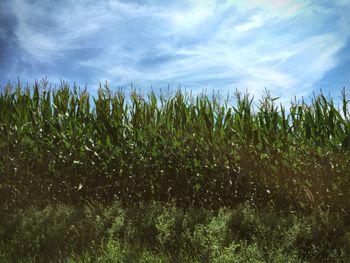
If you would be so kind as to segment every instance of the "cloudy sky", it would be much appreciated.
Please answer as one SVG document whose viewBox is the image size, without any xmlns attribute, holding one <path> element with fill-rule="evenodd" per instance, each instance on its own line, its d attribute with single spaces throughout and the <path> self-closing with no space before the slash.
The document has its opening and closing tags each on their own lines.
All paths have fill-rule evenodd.
<svg viewBox="0 0 350 263">
<path fill-rule="evenodd" d="M 247 90 L 253 94 L 260 94 L 266 87 L 273 95 L 289 98 L 293 96 L 307 96 L 322 89 L 337 96 L 343 86 L 350 88 L 350 0 L 182 0 L 174 1 L 148 0 L 0 0 L 0 85 L 4 86 L 10 80 L 15 81 L 18 77 L 24 82 L 31 82 L 35 79 L 47 77 L 50 82 L 59 83 L 60 79 L 88 86 L 93 92 L 100 82 L 108 81 L 112 87 L 132 85 L 142 90 L 152 87 L 156 89 L 170 87 L 174 89 L 180 85 L 188 90 L 199 91 L 218 91 L 225 94 L 236 89 Z"/>
</svg>

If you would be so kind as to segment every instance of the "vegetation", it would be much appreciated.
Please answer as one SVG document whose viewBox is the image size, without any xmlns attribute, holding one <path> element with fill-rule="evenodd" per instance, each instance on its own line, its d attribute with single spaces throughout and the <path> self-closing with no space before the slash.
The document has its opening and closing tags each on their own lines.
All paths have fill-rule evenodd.
<svg viewBox="0 0 350 263">
<path fill-rule="evenodd" d="M 292 214 L 282 216 L 270 209 L 264 209 L 260 211 L 248 204 L 242 204 L 233 209 L 224 208 L 214 211 L 209 209 L 193 208 L 186 211 L 170 204 L 156 203 L 152 202 L 141 207 L 122 208 L 120 204 L 116 203 L 107 207 L 95 204 L 79 208 L 65 205 L 50 206 L 43 209 L 29 208 L 8 216 L 0 222 L 0 236 L 3 241 L 0 251 L 0 262 L 90 262 L 218 262 L 258 262 L 290 263 L 305 262 L 349 262 L 350 236 L 343 221 L 334 215 L 316 212 L 304 217 Z"/>
<path fill-rule="evenodd" d="M 287 110 L 267 93 L 255 107 L 251 97 L 236 93 L 234 104 L 217 96 L 192 96 L 178 91 L 172 96 L 157 95 L 153 91 L 144 96 L 133 89 L 128 97 L 120 90 L 112 92 L 107 85 L 99 89 L 97 98 L 91 98 L 86 90 L 75 86 L 71 88 L 64 82 L 56 90 L 43 80 L 32 87 L 6 86 L 0 95 L 0 255 L 3 261 L 20 261 L 117 262 L 286 262 L 342 262 L 349 259 L 350 247 L 350 126 L 348 100 L 344 89 L 340 107 L 322 94 L 315 96 L 310 103 L 293 101 Z"/>
</svg>

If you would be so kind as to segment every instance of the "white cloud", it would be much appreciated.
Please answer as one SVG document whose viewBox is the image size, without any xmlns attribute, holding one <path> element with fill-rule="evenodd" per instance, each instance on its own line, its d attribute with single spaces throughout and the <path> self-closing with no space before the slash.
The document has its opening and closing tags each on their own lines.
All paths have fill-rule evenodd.
<svg viewBox="0 0 350 263">
<path fill-rule="evenodd" d="M 20 46 L 23 50 L 32 55 L 32 59 L 35 59 L 43 63 L 50 63 L 53 59 L 58 58 L 63 55 L 62 52 L 79 47 L 81 47 L 81 38 L 94 34 L 106 23 L 111 16 L 105 13 L 105 9 L 101 6 L 85 2 L 79 2 L 75 5 L 68 1 L 69 8 L 60 7 L 60 9 L 54 10 L 50 20 L 46 17 L 50 15 L 45 8 L 49 7 L 49 3 L 42 1 L 29 3 L 23 0 L 14 0 L 14 8 L 18 21 L 18 27 L 16 33 L 17 38 Z M 50 22 L 53 28 L 46 27 L 45 22 Z M 43 8 L 38 8 L 39 4 Z"/>
<path fill-rule="evenodd" d="M 308 6 L 310 1 L 308 0 L 249 0 L 241 1 L 231 0 L 231 3 L 237 6 L 242 12 L 246 12 L 247 10 L 256 9 L 262 10 L 265 14 L 267 16 L 271 17 L 275 17 L 283 19 L 284 18 L 288 18 L 292 17 L 296 15 Z"/>
<path fill-rule="evenodd" d="M 200 24 L 211 18 L 214 14 L 216 6 L 216 0 L 208 0 L 196 1 L 190 0 L 186 2 L 190 9 L 186 10 L 180 10 L 176 12 L 169 14 L 174 24 L 173 30 L 189 30 L 193 29 Z"/>
<path fill-rule="evenodd" d="M 235 30 L 240 33 L 248 31 L 252 29 L 256 29 L 262 27 L 263 25 L 263 20 L 261 16 L 259 15 L 255 15 L 251 17 L 250 17 L 249 21 L 245 23 L 241 24 L 235 26 Z"/>
<path fill-rule="evenodd" d="M 298 3 L 296 4 L 295 4 L 289 7 L 288 8 L 286 12 L 287 17 L 290 17 L 296 14 L 301 10 L 302 10 L 303 7 L 305 7 L 305 3 Z"/>
</svg>

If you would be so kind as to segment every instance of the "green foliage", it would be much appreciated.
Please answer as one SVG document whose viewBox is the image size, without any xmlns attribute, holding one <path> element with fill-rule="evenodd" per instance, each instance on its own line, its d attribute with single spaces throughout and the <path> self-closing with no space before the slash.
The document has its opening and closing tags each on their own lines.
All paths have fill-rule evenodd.
<svg viewBox="0 0 350 263">
<path fill-rule="evenodd" d="M 173 97 L 157 96 L 153 91 L 145 97 L 132 90 L 128 99 L 121 91 L 114 93 L 105 85 L 99 89 L 97 98 L 91 99 L 87 91 L 75 86 L 71 89 L 64 81 L 57 90 L 44 81 L 23 89 L 19 82 L 14 90 L 9 84 L 0 95 L 0 205 L 8 211 L 16 207 L 25 207 L 32 204 L 45 205 L 55 201 L 77 205 L 96 201 L 108 204 L 118 199 L 125 205 L 154 201 L 174 202 L 179 206 L 186 208 L 193 206 L 211 208 L 232 207 L 247 201 L 258 207 L 273 205 L 280 210 L 305 212 L 320 208 L 349 217 L 350 205 L 350 168 L 349 155 L 350 126 L 347 95 L 343 91 L 343 105 L 337 110 L 332 99 L 326 99 L 322 94 L 315 96 L 310 104 L 293 102 L 289 110 L 276 106 L 276 99 L 267 93 L 254 109 L 252 99 L 247 95 L 236 94 L 236 102 L 232 105 L 216 96 L 210 99 L 207 95 L 192 97 L 179 91 Z"/>
<path fill-rule="evenodd" d="M 152 262 L 210 262 L 216 259 L 231 262 L 259 261 L 278 262 L 300 262 L 304 260 L 321 263 L 324 257 L 335 263 L 338 258 L 349 259 L 350 185 L 350 126 L 348 100 L 344 89 L 340 106 L 322 94 L 315 95 L 310 103 L 293 101 L 287 109 L 267 92 L 257 105 L 248 94 L 235 93 L 235 102 L 230 105 L 228 99 L 223 101 L 219 96 L 210 97 L 204 94 L 194 97 L 179 90 L 172 96 L 151 92 L 145 96 L 134 90 L 127 95 L 120 90 L 112 93 L 107 84 L 99 89 L 97 97 L 91 98 L 87 91 L 76 86 L 70 87 L 64 81 L 59 88 L 53 88 L 45 80 L 30 87 L 22 87 L 20 82 L 14 87 L 8 84 L 0 94 L 0 260 L 5 261 L 39 261 L 49 257 L 62 260 L 68 257 L 79 262 L 137 261 Z M 159 207 L 158 202 L 167 204 Z"/>
<path fill-rule="evenodd" d="M 241 205 L 235 209 L 223 208 L 215 212 L 194 208 L 185 211 L 169 204 L 155 203 L 138 207 L 122 208 L 119 203 L 106 207 L 96 204 L 92 207 L 88 206 L 80 208 L 64 205 L 19 210 L 1 221 L 0 225 L 5 231 L 1 231 L 0 262 L 277 262 L 346 262 L 350 255 L 350 229 L 332 215 L 320 211 L 307 216 L 281 215 L 270 208 L 258 210 L 247 204 Z"/>
</svg>

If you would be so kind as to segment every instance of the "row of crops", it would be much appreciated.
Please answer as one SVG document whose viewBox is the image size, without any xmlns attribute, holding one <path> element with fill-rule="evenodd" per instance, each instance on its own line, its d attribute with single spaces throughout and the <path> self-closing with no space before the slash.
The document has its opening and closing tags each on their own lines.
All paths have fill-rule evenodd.
<svg viewBox="0 0 350 263">
<path fill-rule="evenodd" d="M 270 205 L 282 211 L 306 212 L 319 207 L 349 217 L 350 205 L 350 126 L 348 101 L 344 90 L 339 105 L 321 94 L 314 97 L 309 103 L 296 101 L 286 108 L 268 94 L 255 104 L 250 96 L 237 93 L 233 103 L 216 96 L 199 95 L 191 96 L 180 91 L 170 96 L 157 95 L 154 91 L 144 95 L 134 90 L 127 94 L 121 91 L 112 92 L 107 86 L 100 88 L 96 97 L 92 98 L 85 89 L 70 87 L 64 81 L 59 88 L 49 87 L 46 82 L 38 83 L 26 88 L 20 85 L 4 87 L 0 95 L 0 206 L 8 210 L 33 204 L 43 205 L 54 202 L 78 205 L 96 201 L 107 204 L 118 200 L 125 205 L 158 201 L 173 202 L 177 205 L 186 208 L 196 206 L 211 208 L 234 207 L 238 204 L 248 202 L 257 207 Z"/>
</svg>

